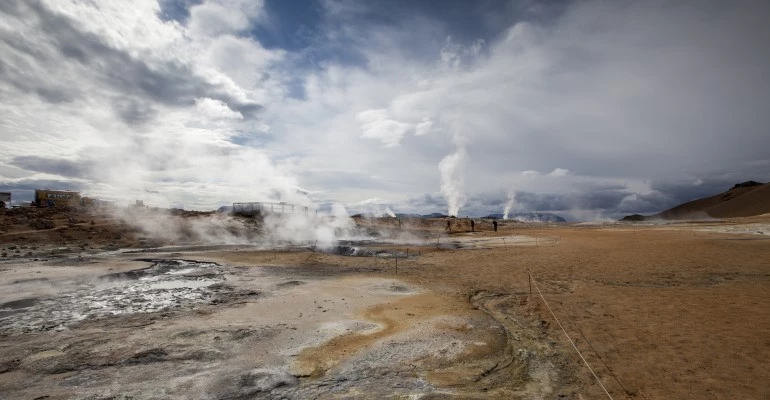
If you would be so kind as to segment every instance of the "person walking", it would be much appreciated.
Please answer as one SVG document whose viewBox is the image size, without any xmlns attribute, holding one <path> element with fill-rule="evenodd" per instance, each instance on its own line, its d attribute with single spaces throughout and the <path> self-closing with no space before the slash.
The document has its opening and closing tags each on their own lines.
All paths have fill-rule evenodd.
<svg viewBox="0 0 770 400">
<path fill-rule="evenodd" d="M 473 233 L 474 231 L 475 233 L 475 223 L 473 219 L 471 219 L 470 222 L 471 228 Z"/>
<path fill-rule="evenodd" d="M 495 219 L 493 222 L 494 231 L 497 232 L 498 228 L 498 223 Z"/>
</svg>

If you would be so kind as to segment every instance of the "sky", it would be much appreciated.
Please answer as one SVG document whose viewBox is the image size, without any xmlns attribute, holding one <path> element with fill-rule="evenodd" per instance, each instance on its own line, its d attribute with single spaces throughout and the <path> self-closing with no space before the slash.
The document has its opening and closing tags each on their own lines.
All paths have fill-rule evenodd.
<svg viewBox="0 0 770 400">
<path fill-rule="evenodd" d="M 351 212 L 447 213 L 460 216 L 481 216 L 505 210 L 552 212 L 572 220 L 598 220 L 634 213 L 653 213 L 693 199 L 717 193 L 745 180 L 770 181 L 770 1 L 510 1 L 186 0 L 4 0 L 0 6 L 0 191 L 11 191 L 16 199 L 29 201 L 35 188 L 70 189 L 126 204 L 139 199 L 156 206 L 204 210 L 243 201 L 282 201 L 306 205 L 341 203 Z"/>
</svg>

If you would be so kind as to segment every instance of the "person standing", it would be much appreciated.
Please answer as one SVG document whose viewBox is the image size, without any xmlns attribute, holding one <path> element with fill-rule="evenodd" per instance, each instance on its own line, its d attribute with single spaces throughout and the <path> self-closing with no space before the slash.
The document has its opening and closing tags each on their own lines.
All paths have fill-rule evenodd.
<svg viewBox="0 0 770 400">
<path fill-rule="evenodd" d="M 498 227 L 498 223 L 495 219 L 493 222 L 494 231 L 497 232 Z"/>
<path fill-rule="evenodd" d="M 475 233 L 475 223 L 473 219 L 471 219 L 470 222 L 471 228 L 473 233 L 474 231 Z"/>
</svg>

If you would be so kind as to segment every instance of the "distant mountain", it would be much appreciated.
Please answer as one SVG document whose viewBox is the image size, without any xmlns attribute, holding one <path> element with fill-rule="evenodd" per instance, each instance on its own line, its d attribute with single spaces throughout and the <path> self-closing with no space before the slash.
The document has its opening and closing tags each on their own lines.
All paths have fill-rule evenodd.
<svg viewBox="0 0 770 400">
<path fill-rule="evenodd" d="M 447 218 L 448 216 L 444 214 L 438 213 L 430 213 L 432 214 L 421 215 L 421 218 Z"/>
<path fill-rule="evenodd" d="M 423 218 L 423 216 L 419 214 L 413 213 L 395 213 L 396 217 L 400 219 L 417 218 Z"/>
<path fill-rule="evenodd" d="M 513 212 L 508 215 L 510 220 L 518 220 L 522 222 L 536 222 L 549 223 L 568 222 L 562 217 L 552 213 L 532 212 Z M 487 216 L 486 218 L 495 219 L 503 219 L 504 214 L 500 213 L 495 213 Z"/>
<path fill-rule="evenodd" d="M 657 214 L 649 216 L 645 216 L 637 214 L 626 216 L 620 221 L 672 220 L 693 219 L 746 217 L 770 213 L 770 184 L 753 181 L 748 181 L 735 185 L 725 192 L 716 195 L 687 202 Z"/>
</svg>

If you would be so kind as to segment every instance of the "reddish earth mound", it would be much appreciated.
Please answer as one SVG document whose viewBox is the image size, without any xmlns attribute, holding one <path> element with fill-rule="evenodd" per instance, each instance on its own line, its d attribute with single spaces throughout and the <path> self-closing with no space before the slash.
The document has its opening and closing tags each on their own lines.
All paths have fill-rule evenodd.
<svg viewBox="0 0 770 400">
<path fill-rule="evenodd" d="M 747 217 L 770 213 L 770 184 L 765 184 L 753 181 L 748 181 L 736 185 L 727 191 L 716 195 L 688 202 L 651 216 L 634 215 L 623 218 L 624 221 L 631 221 L 665 219 L 671 220 L 684 219 L 721 218 Z"/>
<path fill-rule="evenodd" d="M 720 218 L 743 217 L 761 215 L 761 214 L 770 213 L 770 184 L 763 184 L 765 185 L 755 186 L 740 196 L 732 198 L 728 201 L 718 204 L 705 210 L 710 216 Z"/>
</svg>

